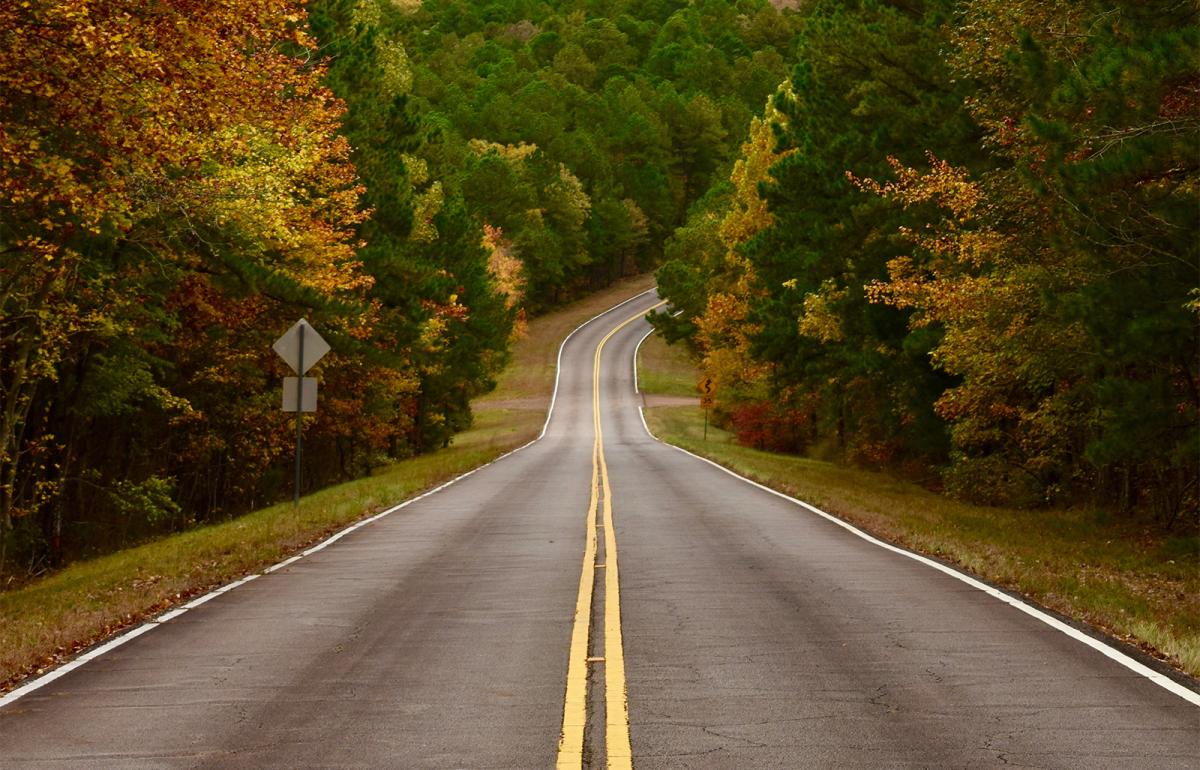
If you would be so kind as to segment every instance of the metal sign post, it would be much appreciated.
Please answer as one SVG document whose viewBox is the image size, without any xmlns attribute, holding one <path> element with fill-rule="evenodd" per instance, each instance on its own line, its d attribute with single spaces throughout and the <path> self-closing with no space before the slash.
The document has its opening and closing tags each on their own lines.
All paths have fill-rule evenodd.
<svg viewBox="0 0 1200 770">
<path fill-rule="evenodd" d="M 298 353 L 297 357 L 298 363 L 297 370 L 300 376 L 296 377 L 296 448 L 293 503 L 298 509 L 300 494 L 302 467 L 302 389 L 303 375 L 305 371 L 304 360 L 305 324 L 298 327 Z"/>
<path fill-rule="evenodd" d="M 316 412 L 317 393 L 316 380 L 303 375 L 330 350 L 330 346 L 308 323 L 305 319 L 301 319 L 273 344 L 273 348 L 298 375 L 294 378 L 285 378 L 283 397 L 283 411 L 296 411 L 296 453 L 293 504 L 298 507 L 302 477 L 302 420 L 303 412 Z M 289 398 L 290 380 L 295 380 L 294 399 Z"/>
<path fill-rule="evenodd" d="M 717 387 L 716 381 L 711 377 L 706 377 L 697 383 L 697 388 L 701 394 L 700 404 L 704 411 L 704 432 L 703 436 L 705 441 L 707 440 L 708 412 L 714 406 Z"/>
</svg>

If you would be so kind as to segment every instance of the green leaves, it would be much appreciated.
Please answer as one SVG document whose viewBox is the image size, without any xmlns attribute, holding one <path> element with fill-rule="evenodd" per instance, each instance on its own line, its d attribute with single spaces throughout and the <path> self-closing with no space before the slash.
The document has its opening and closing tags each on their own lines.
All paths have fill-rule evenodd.
<svg viewBox="0 0 1200 770">
<path fill-rule="evenodd" d="M 1192 8 L 1150 9 L 1141 3 L 971 1 L 965 5 L 816 2 L 806 8 L 790 79 L 771 101 L 780 158 L 761 186 L 770 226 L 733 235 L 733 258 L 723 265 L 698 243 L 660 271 L 660 285 L 675 305 L 700 322 L 669 321 L 670 332 L 696 335 L 712 365 L 729 365 L 746 351 L 766 369 L 774 401 L 817 413 L 815 429 L 835 438 L 849 459 L 898 463 L 913 459 L 944 466 L 947 488 L 977 500 L 1032 505 L 1086 498 L 1154 511 L 1167 522 L 1198 515 L 1194 468 L 1200 464 L 1200 338 L 1193 303 L 1200 276 L 1196 95 L 1195 63 L 1200 55 L 1200 35 Z M 704 231 L 704 212 L 698 210 L 675 238 L 690 243 Z M 748 341 L 728 332 L 733 327 L 752 329 Z M 730 275 L 751 277 L 731 290 Z"/>
<path fill-rule="evenodd" d="M 438 143 L 423 154 L 450 194 L 459 189 L 471 211 L 512 240 L 526 266 L 527 303 L 534 311 L 633 271 L 649 269 L 661 258 L 663 242 L 729 163 L 749 117 L 786 73 L 784 60 L 771 46 L 789 41 L 797 20 L 763 1 L 732 7 L 728 3 L 640 5 L 615 18 L 594 4 L 588 11 L 509 6 L 502 23 L 492 9 L 472 5 L 428 4 L 405 25 L 404 40 L 414 68 L 414 103 L 439 122 Z M 515 147 L 535 145 L 540 155 L 506 169 L 488 160 L 478 146 Z M 426 31 L 434 24 L 450 33 L 433 41 Z"/>
</svg>

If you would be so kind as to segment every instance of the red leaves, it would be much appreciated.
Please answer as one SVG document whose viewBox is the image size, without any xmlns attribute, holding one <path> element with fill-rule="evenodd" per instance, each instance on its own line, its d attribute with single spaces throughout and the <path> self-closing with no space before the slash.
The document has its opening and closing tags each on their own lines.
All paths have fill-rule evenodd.
<svg viewBox="0 0 1200 770">
<path fill-rule="evenodd" d="M 744 445 L 771 451 L 799 453 L 810 443 L 813 433 L 812 410 L 801 410 L 770 401 L 755 401 L 736 407 L 730 416 L 738 442 Z"/>
<path fill-rule="evenodd" d="M 0 210 L 5 211 L 0 337 L 0 412 L 14 416 L 0 424 L 0 477 L 18 479 L 14 488 L 40 491 L 5 499 L 0 528 L 16 513 L 38 510 L 57 481 L 41 460 L 47 446 L 70 455 L 55 434 L 70 434 L 43 415 L 72 412 L 71 392 L 45 386 L 66 371 L 85 371 L 91 354 L 138 348 L 155 370 L 138 392 L 170 415 L 169 450 L 149 472 L 172 471 L 178 462 L 198 465 L 231 447 L 238 458 L 221 482 L 235 495 L 257 485 L 263 468 L 283 450 L 276 404 L 264 394 L 272 319 L 289 297 L 348 309 L 325 323 L 350 336 L 366 336 L 375 317 L 365 295 L 372 282 L 355 255 L 360 188 L 345 138 L 337 135 L 344 106 L 321 82 L 324 71 L 294 54 L 315 47 L 303 32 L 305 14 L 294 0 L 135 0 L 126 3 L 48 2 L 0 5 Z M 160 414 L 149 414 L 129 435 L 152 442 Z"/>
</svg>

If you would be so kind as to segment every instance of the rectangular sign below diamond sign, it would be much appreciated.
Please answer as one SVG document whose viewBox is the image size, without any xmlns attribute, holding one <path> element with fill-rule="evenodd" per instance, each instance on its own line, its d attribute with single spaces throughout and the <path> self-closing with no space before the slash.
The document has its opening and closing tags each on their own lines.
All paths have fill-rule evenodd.
<svg viewBox="0 0 1200 770">
<path fill-rule="evenodd" d="M 318 387 L 316 378 L 305 377 L 302 384 L 301 403 L 301 412 L 317 412 L 317 397 Z M 282 412 L 297 412 L 297 377 L 284 377 Z"/>
<path fill-rule="evenodd" d="M 294 504 L 298 509 L 302 477 L 303 413 L 317 411 L 317 382 L 315 378 L 309 378 L 302 376 L 330 350 L 330 346 L 303 317 L 273 344 L 273 349 L 299 377 L 285 377 L 282 404 L 283 411 L 295 413 L 296 435 L 295 474 L 293 498 Z"/>
</svg>

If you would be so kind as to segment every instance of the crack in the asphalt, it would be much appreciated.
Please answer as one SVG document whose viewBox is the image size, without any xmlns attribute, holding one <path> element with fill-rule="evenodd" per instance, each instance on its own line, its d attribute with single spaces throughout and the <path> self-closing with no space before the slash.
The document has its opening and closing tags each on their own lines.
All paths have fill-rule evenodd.
<svg viewBox="0 0 1200 770">
<path fill-rule="evenodd" d="M 718 732 L 714 727 L 701 726 L 701 731 L 712 736 L 728 740 L 740 741 L 746 745 L 759 748 L 765 748 L 770 746 L 770 744 L 757 742 L 750 739 L 733 735 L 728 735 Z M 722 728 L 727 727 L 733 727 L 737 725 L 724 726 L 723 724 Z"/>
<path fill-rule="evenodd" d="M 889 713 L 893 710 L 893 706 L 885 701 L 889 694 L 888 686 L 885 684 L 877 687 L 874 694 L 868 699 L 871 704 L 876 706 L 880 706 L 886 709 Z"/>
<path fill-rule="evenodd" d="M 647 755 L 643 755 L 645 759 L 657 759 L 676 758 L 702 756 L 723 751 L 723 746 L 709 749 L 697 751 L 683 752 L 670 752 L 659 754 Z"/>
</svg>

